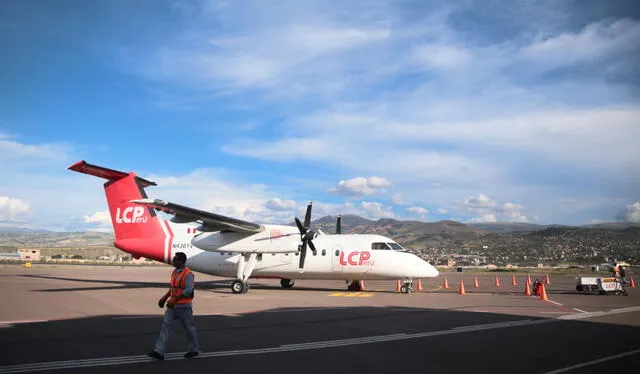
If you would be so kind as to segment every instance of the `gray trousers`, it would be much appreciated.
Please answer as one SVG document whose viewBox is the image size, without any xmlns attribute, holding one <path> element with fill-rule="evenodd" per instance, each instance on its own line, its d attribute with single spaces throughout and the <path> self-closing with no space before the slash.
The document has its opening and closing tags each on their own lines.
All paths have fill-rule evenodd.
<svg viewBox="0 0 640 374">
<path fill-rule="evenodd" d="M 194 325 L 192 307 L 179 307 L 177 306 L 173 308 L 167 308 L 164 317 L 161 327 L 160 333 L 156 341 L 155 347 L 155 351 L 163 355 L 165 354 L 165 347 L 171 335 L 173 325 L 176 320 L 180 320 L 186 332 L 188 340 L 188 352 L 199 352 L 199 348 L 196 329 Z"/>
</svg>

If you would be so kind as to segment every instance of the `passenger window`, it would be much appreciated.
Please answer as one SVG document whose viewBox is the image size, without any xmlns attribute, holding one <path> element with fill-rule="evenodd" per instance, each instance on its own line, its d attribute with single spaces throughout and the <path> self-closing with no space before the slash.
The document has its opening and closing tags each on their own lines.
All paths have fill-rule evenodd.
<svg viewBox="0 0 640 374">
<path fill-rule="evenodd" d="M 321 254 L 323 255 L 321 256 L 325 256 L 326 255 L 326 251 L 327 250 L 323 249 Z"/>
<path fill-rule="evenodd" d="M 339 256 L 340 254 L 340 250 L 335 250 L 335 256 Z"/>
</svg>

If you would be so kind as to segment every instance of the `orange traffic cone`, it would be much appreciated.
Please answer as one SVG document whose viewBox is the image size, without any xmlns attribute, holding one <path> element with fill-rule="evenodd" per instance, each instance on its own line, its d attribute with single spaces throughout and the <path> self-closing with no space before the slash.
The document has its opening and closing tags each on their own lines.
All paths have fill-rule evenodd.
<svg viewBox="0 0 640 374">
<path fill-rule="evenodd" d="M 462 295 L 466 294 L 463 282 L 461 279 L 460 281 L 459 294 Z"/>
<path fill-rule="evenodd" d="M 515 275 L 512 275 L 512 285 L 515 286 L 517 285 Z"/>
<path fill-rule="evenodd" d="M 523 293 L 527 296 L 531 296 L 530 284 L 527 281 L 525 287 L 525 293 Z"/>
<path fill-rule="evenodd" d="M 549 285 L 550 284 L 550 280 L 548 275 L 546 275 L 545 278 L 545 284 Z"/>
<path fill-rule="evenodd" d="M 448 289 L 449 287 L 447 278 L 445 277 L 444 281 L 443 286 L 444 289 Z"/>
<path fill-rule="evenodd" d="M 477 277 L 474 277 L 474 280 L 473 287 L 478 288 L 479 286 L 478 282 Z"/>
<path fill-rule="evenodd" d="M 365 291 L 365 284 L 363 280 L 361 280 L 359 281 L 360 285 L 360 291 Z"/>
<path fill-rule="evenodd" d="M 396 291 L 396 292 L 400 292 L 401 287 L 401 283 L 400 280 L 397 280 Z"/>
<path fill-rule="evenodd" d="M 545 285 L 543 284 L 541 284 L 540 300 L 545 301 L 547 301 L 548 300 Z"/>
<path fill-rule="evenodd" d="M 422 289 L 421 279 L 418 279 L 417 290 L 422 290 L 423 288 Z"/>
<path fill-rule="evenodd" d="M 531 285 L 532 283 L 530 275 L 528 275 L 527 279 L 527 283 Z"/>
<path fill-rule="evenodd" d="M 496 274 L 495 281 L 495 285 L 496 287 L 500 287 L 500 283 L 499 278 Z"/>
<path fill-rule="evenodd" d="M 631 277 L 630 280 L 630 286 L 631 288 L 635 288 L 636 286 L 635 282 L 634 281 L 633 277 Z"/>
</svg>

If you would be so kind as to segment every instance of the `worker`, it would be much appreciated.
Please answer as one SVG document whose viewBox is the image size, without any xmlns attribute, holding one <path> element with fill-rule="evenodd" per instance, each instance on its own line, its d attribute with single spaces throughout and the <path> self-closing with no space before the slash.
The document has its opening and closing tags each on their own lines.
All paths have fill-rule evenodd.
<svg viewBox="0 0 640 374">
<path fill-rule="evenodd" d="M 626 284 L 626 272 L 625 268 L 621 265 L 620 264 L 619 269 L 620 279 L 623 286 Z"/>
<path fill-rule="evenodd" d="M 542 280 L 538 278 L 538 279 L 535 280 L 532 286 L 533 290 L 533 295 L 538 296 L 540 296 L 541 292 L 542 282 Z"/>
<path fill-rule="evenodd" d="M 612 272 L 614 273 L 615 277 L 619 277 L 619 266 L 616 262 L 613 267 Z"/>
<path fill-rule="evenodd" d="M 199 353 L 199 348 L 196 329 L 194 325 L 192 307 L 192 302 L 194 297 L 195 277 L 192 271 L 186 265 L 187 255 L 182 252 L 177 252 L 174 256 L 172 260 L 175 269 L 171 275 L 170 288 L 168 292 L 158 301 L 158 307 L 163 308 L 165 304 L 167 308 L 165 312 L 160 332 L 155 345 L 155 349 L 147 355 L 158 360 L 164 360 L 165 350 L 166 345 L 171 335 L 173 323 L 179 319 L 186 332 L 188 340 L 188 350 L 184 355 L 185 358 L 196 357 Z"/>
</svg>

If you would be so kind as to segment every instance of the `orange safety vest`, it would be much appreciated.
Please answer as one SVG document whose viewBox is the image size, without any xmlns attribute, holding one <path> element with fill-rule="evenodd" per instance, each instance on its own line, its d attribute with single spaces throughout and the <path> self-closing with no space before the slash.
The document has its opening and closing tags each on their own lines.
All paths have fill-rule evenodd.
<svg viewBox="0 0 640 374">
<path fill-rule="evenodd" d="M 174 270 L 171 277 L 171 283 L 170 296 L 175 297 L 182 295 L 183 291 L 186 286 L 186 276 L 193 273 L 189 268 L 185 266 L 180 273 L 177 268 Z M 182 304 L 191 303 L 194 297 L 185 297 L 178 300 L 176 304 Z M 195 283 L 194 286 L 195 289 Z"/>
</svg>

